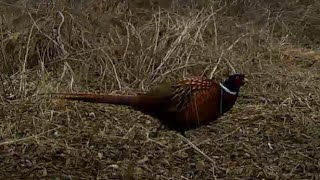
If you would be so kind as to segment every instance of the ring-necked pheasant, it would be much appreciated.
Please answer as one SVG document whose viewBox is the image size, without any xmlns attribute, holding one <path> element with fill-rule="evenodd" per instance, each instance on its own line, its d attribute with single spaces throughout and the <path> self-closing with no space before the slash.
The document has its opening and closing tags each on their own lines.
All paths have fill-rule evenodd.
<svg viewBox="0 0 320 180">
<path fill-rule="evenodd" d="M 245 84 L 245 76 L 242 74 L 235 74 L 228 77 L 223 83 L 219 83 L 211 79 L 200 77 L 189 77 L 172 84 L 162 85 L 153 89 L 148 92 L 135 95 L 103 95 L 79 93 L 56 93 L 56 98 L 96 103 L 105 103 L 130 106 L 137 110 L 154 117 L 158 119 L 170 129 L 173 129 L 179 131 L 185 131 L 208 123 L 218 118 L 233 107 L 237 99 L 240 87 Z"/>
</svg>

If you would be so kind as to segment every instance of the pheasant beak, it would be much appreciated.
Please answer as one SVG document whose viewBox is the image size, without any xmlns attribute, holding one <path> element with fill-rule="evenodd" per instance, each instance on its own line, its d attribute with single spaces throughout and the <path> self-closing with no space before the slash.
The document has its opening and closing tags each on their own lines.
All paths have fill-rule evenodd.
<svg viewBox="0 0 320 180">
<path fill-rule="evenodd" d="M 242 85 L 243 85 L 249 82 L 247 78 L 244 78 L 243 83 L 242 81 Z"/>
</svg>

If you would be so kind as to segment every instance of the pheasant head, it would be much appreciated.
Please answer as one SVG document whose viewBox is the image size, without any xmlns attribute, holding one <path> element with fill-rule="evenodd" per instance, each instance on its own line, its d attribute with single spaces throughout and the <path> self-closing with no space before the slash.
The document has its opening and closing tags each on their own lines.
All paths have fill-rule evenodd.
<svg viewBox="0 0 320 180">
<path fill-rule="evenodd" d="M 220 83 L 221 91 L 221 115 L 228 111 L 232 108 L 236 101 L 240 90 L 241 86 L 243 86 L 247 80 L 243 74 L 234 74 L 230 76 L 229 76 L 227 80 L 226 80 L 222 83 Z"/>
</svg>

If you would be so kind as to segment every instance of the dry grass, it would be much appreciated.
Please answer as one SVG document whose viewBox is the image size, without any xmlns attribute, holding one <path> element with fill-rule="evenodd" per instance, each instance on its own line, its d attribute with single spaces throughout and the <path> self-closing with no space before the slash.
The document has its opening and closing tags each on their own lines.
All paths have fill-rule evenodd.
<svg viewBox="0 0 320 180">
<path fill-rule="evenodd" d="M 316 49 L 320 38 L 318 21 L 320 16 L 317 12 L 320 6 L 317 1 L 283 3 L 258 1 L 174 1 L 171 7 L 168 0 L 158 4 L 154 1 L 114 1 L 90 1 L 83 5 L 72 6 L 64 1 L 40 1 L 24 9 L 20 2 L 0 1 L 0 83 L 0 161 L 1 179 L 226 179 L 319 179 L 320 165 L 320 52 Z M 172 131 L 163 130 L 155 136 L 152 130 L 160 124 L 157 120 L 122 106 L 69 102 L 54 102 L 39 93 L 72 91 L 108 93 L 133 93 L 146 90 L 163 81 L 170 81 L 186 75 L 203 75 L 220 80 L 232 71 L 231 67 L 246 74 L 250 82 L 242 89 L 241 96 L 233 110 L 212 124 L 188 132 L 186 138 Z"/>
</svg>

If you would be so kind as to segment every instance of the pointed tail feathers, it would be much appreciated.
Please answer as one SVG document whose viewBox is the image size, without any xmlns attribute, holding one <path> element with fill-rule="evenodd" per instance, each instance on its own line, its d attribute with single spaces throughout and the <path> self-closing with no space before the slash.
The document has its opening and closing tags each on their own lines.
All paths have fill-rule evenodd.
<svg viewBox="0 0 320 180">
<path fill-rule="evenodd" d="M 142 95 L 100 95 L 96 94 L 78 93 L 52 93 L 53 97 L 59 99 L 75 100 L 79 101 L 95 103 L 104 103 L 120 105 L 136 106 L 147 105 L 154 105 L 160 103 L 161 103 L 162 100 L 158 98 L 152 96 Z"/>
</svg>

